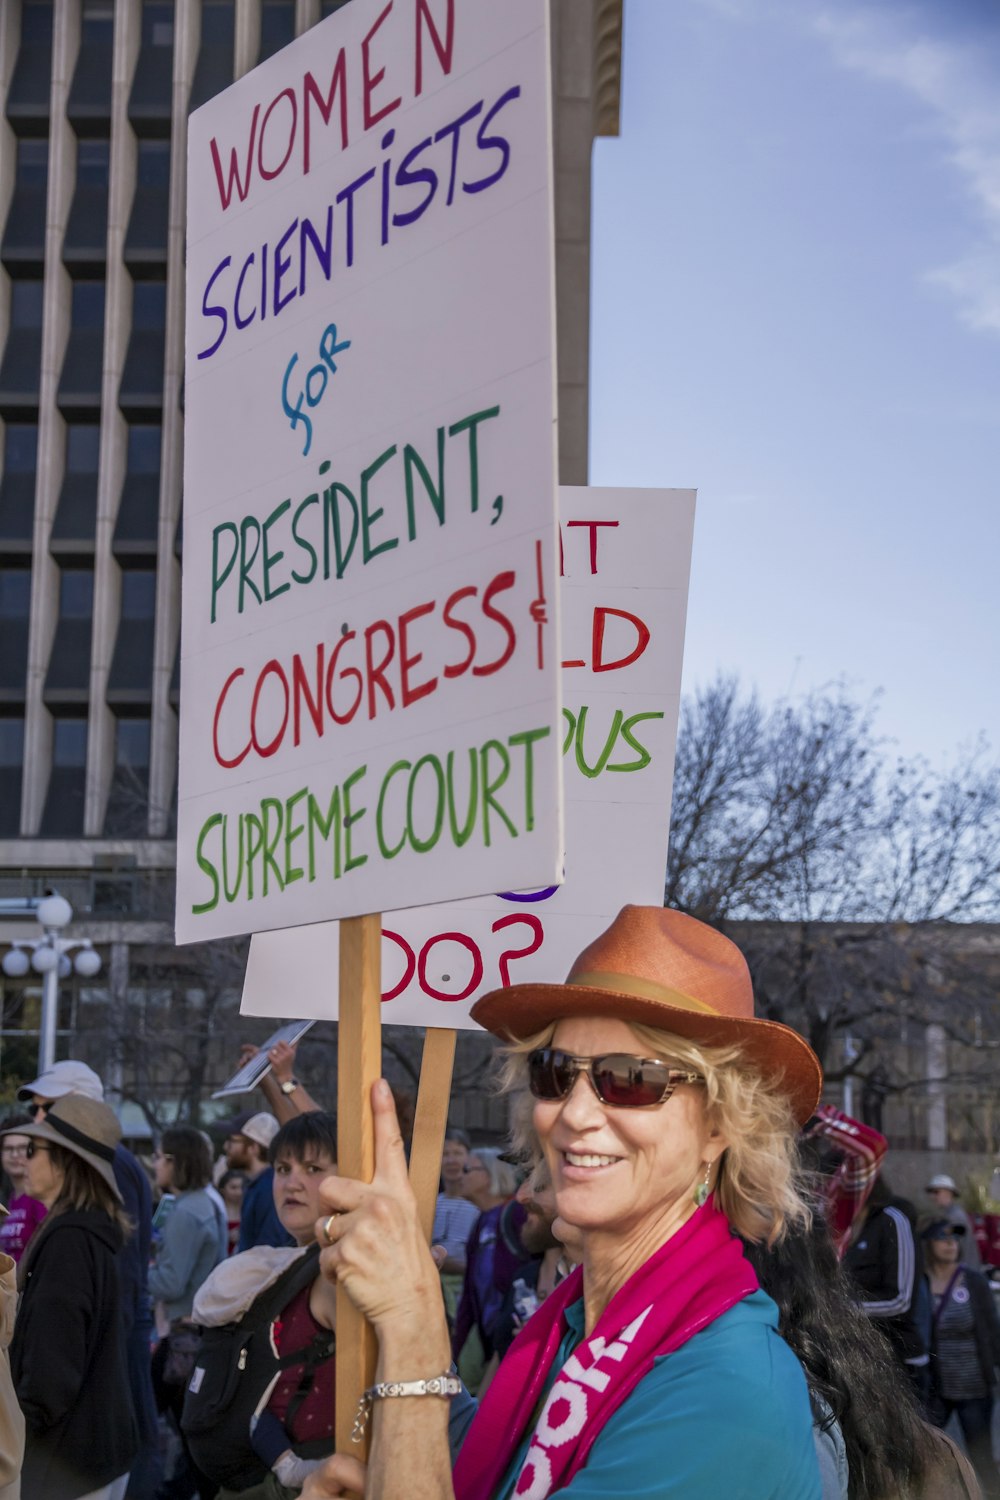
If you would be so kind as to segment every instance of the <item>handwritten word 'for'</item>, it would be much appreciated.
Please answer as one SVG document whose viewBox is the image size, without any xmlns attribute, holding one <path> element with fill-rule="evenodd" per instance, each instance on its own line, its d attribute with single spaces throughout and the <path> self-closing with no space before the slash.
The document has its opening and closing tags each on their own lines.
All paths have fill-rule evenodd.
<svg viewBox="0 0 1000 1500">
<path fill-rule="evenodd" d="M 338 369 L 335 356 L 351 347 L 351 340 L 338 341 L 337 326 L 333 322 L 325 328 L 319 342 L 320 361 L 309 369 L 304 385 L 291 402 L 289 398 L 289 385 L 293 370 L 299 359 L 299 355 L 294 353 L 284 372 L 281 395 L 282 406 L 294 434 L 297 425 L 302 424 L 305 429 L 304 456 L 309 453 L 312 441 L 313 427 L 311 419 L 303 409 L 303 401 L 310 408 L 317 407 L 325 394 L 330 377 L 336 374 Z"/>
</svg>

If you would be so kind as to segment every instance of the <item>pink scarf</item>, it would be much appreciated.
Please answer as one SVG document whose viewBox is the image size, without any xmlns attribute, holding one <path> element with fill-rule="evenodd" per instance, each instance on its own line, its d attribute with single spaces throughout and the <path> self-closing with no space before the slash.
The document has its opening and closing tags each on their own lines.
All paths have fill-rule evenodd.
<svg viewBox="0 0 1000 1500">
<path fill-rule="evenodd" d="M 726 1219 L 710 1198 L 665 1245 L 653 1254 L 610 1301 L 589 1338 L 584 1339 L 561 1369 L 535 1422 L 532 1440 L 513 1493 L 521 1500 L 542 1500 L 569 1483 L 585 1462 L 604 1424 L 652 1367 L 654 1358 L 670 1353 L 758 1288 L 758 1281 Z M 512 1344 L 484 1398 L 464 1442 L 453 1475 L 456 1500 L 492 1500 L 536 1412 L 554 1359 L 568 1327 L 564 1309 L 582 1295 L 582 1270 L 578 1267 L 544 1302 Z"/>
</svg>

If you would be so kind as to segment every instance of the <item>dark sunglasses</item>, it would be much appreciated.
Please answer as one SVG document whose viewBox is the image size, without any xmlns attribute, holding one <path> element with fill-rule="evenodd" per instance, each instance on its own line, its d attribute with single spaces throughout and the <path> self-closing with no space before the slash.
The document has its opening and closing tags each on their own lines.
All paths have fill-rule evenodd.
<svg viewBox="0 0 1000 1500">
<path fill-rule="evenodd" d="M 28 1105 L 28 1112 L 36 1117 L 40 1112 L 43 1116 L 47 1116 L 54 1102 L 50 1101 L 41 1101 Z"/>
<path fill-rule="evenodd" d="M 25 1155 L 30 1161 L 39 1151 L 46 1152 L 50 1149 L 48 1146 L 35 1140 L 29 1140 L 27 1147 L 25 1149 Z"/>
<path fill-rule="evenodd" d="M 623 1108 L 642 1108 L 655 1106 L 667 1101 L 680 1084 L 703 1081 L 699 1074 L 671 1067 L 662 1061 L 615 1053 L 592 1057 L 578 1057 L 555 1048 L 544 1048 L 533 1051 L 528 1058 L 529 1089 L 534 1097 L 548 1101 L 562 1100 L 569 1095 L 579 1074 L 587 1075 L 599 1100 L 606 1105 Z"/>
</svg>

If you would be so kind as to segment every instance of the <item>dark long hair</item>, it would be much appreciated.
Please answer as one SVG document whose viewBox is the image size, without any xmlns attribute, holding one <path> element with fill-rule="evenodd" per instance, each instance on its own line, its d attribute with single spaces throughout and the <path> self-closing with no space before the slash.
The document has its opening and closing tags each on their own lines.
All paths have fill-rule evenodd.
<svg viewBox="0 0 1000 1500">
<path fill-rule="evenodd" d="M 208 1141 L 201 1131 L 191 1126 L 177 1125 L 165 1128 L 160 1143 L 160 1153 L 173 1159 L 173 1190 L 180 1193 L 205 1188 L 211 1180 L 212 1172 L 211 1148 Z"/>
<path fill-rule="evenodd" d="M 839 1423 L 848 1455 L 850 1500 L 895 1500 L 899 1496 L 921 1495 L 939 1458 L 934 1438 L 921 1419 L 914 1394 L 886 1339 L 867 1319 L 852 1298 L 821 1214 L 816 1212 L 811 1229 L 794 1228 L 774 1247 L 745 1243 L 745 1249 L 762 1287 L 778 1305 L 780 1333 L 803 1365 L 818 1423 L 830 1420 L 814 1397 L 821 1397 Z"/>
<path fill-rule="evenodd" d="M 31 1264 L 41 1245 L 62 1214 L 75 1210 L 101 1212 L 117 1226 L 125 1239 L 133 1232 L 134 1226 L 118 1198 L 98 1171 L 87 1161 L 76 1153 L 57 1144 L 45 1142 L 54 1166 L 63 1172 L 64 1178 L 59 1195 L 32 1236 L 18 1265 L 17 1279 L 19 1287 L 23 1287 Z"/>
</svg>

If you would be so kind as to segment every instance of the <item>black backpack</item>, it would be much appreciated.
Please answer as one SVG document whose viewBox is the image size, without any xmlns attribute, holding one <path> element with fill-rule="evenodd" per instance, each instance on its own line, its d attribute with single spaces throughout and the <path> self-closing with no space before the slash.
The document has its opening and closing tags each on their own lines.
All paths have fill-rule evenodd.
<svg viewBox="0 0 1000 1500">
<path fill-rule="evenodd" d="M 294 1297 L 318 1276 L 319 1246 L 313 1245 L 257 1297 L 240 1321 L 205 1329 L 184 1399 L 181 1427 L 193 1461 L 218 1486 L 240 1491 L 263 1481 L 269 1470 L 251 1447 L 251 1423 L 278 1373 L 286 1367 L 302 1365 L 302 1374 L 284 1421 L 289 1426 L 312 1386 L 317 1366 L 334 1356 L 334 1334 L 323 1329 L 308 1345 L 280 1356 L 275 1352 L 274 1323 Z M 323 1457 L 335 1450 L 332 1437 L 294 1446 L 300 1457 Z"/>
</svg>

